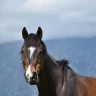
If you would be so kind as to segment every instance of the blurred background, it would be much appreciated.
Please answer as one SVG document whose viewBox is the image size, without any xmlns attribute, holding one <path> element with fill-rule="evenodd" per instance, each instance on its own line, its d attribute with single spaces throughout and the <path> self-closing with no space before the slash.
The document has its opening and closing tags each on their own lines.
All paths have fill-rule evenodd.
<svg viewBox="0 0 96 96">
<path fill-rule="evenodd" d="M 92 76 L 96 77 L 96 11 L 96 1 L 94 0 L 57 0 L 27 0 L 0 0 L 0 65 L 1 63 L 0 70 L 0 96 L 38 96 L 38 91 L 36 86 L 31 86 L 28 84 L 26 82 L 23 75 L 24 73 L 23 67 L 20 58 L 21 60 L 20 52 L 21 46 L 22 48 L 23 41 L 21 33 L 24 26 L 26 27 L 29 33 L 36 33 L 37 30 L 39 26 L 42 28 L 43 32 L 43 40 L 45 43 L 47 47 L 48 52 L 56 59 L 62 59 L 64 58 L 69 60 L 70 64 L 69 66 L 74 70 L 81 75 L 88 76 Z"/>
</svg>

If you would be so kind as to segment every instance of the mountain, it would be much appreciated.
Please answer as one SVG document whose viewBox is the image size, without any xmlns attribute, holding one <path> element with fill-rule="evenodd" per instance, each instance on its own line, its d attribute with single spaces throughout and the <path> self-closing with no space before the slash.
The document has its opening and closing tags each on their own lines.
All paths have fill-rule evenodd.
<svg viewBox="0 0 96 96">
<path fill-rule="evenodd" d="M 0 44 L 0 65 L 1 63 L 0 70 L 0 96 L 38 96 L 38 92 L 36 86 L 31 86 L 28 84 L 26 82 L 23 75 L 24 73 L 23 67 L 21 61 L 20 51 L 23 41 L 15 41 L 17 42 L 13 42 Z M 57 59 L 61 59 L 64 58 L 69 60 L 70 64 L 69 66 L 78 73 L 82 75 L 91 76 L 96 76 L 96 38 L 72 38 L 68 39 L 52 40 L 50 40 L 45 41 L 47 48 L 48 52 L 55 58 Z"/>
</svg>

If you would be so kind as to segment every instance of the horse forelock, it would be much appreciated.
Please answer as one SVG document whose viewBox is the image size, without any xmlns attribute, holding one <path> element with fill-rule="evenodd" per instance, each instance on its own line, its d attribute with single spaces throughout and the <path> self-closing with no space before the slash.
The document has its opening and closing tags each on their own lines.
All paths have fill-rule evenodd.
<svg viewBox="0 0 96 96">
<path fill-rule="evenodd" d="M 32 33 L 30 33 L 26 39 L 25 38 L 24 43 L 22 47 L 24 47 L 24 46 L 28 48 L 28 47 L 35 46 L 41 46 L 42 47 L 42 51 L 46 52 L 47 48 L 46 50 L 46 46 L 45 43 L 41 40 L 39 40 L 38 36 L 36 34 Z"/>
<path fill-rule="evenodd" d="M 39 44 L 38 38 L 36 34 L 31 33 L 31 35 L 30 33 L 24 41 L 24 45 L 27 47 L 40 45 Z"/>
</svg>

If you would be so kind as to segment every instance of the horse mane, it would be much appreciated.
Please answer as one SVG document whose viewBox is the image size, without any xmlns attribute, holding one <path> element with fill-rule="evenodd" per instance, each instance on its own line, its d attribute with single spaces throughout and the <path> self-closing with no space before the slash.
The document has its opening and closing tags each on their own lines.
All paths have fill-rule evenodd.
<svg viewBox="0 0 96 96">
<path fill-rule="evenodd" d="M 66 59 L 62 59 L 60 60 L 56 60 L 56 61 L 59 65 L 60 67 L 64 67 L 68 65 L 69 63 L 70 62 Z"/>
<path fill-rule="evenodd" d="M 67 67 L 70 67 L 68 66 L 69 62 L 67 59 L 63 59 L 61 60 L 56 60 L 56 61 L 61 68 L 62 70 L 62 75 L 63 73 L 62 78 L 62 86 L 64 82 L 66 79 L 67 81 Z"/>
<path fill-rule="evenodd" d="M 44 54 L 47 50 L 45 43 L 41 40 L 42 47 L 43 49 Z"/>
</svg>

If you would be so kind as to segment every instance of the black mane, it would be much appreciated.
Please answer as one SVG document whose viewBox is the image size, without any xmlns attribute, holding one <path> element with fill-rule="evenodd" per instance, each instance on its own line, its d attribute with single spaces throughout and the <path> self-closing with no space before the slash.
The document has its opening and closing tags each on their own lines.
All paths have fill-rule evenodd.
<svg viewBox="0 0 96 96">
<path fill-rule="evenodd" d="M 66 59 L 62 59 L 60 60 L 56 60 L 56 61 L 59 65 L 60 67 L 64 67 L 68 65 L 69 63 L 70 62 Z"/>
</svg>

